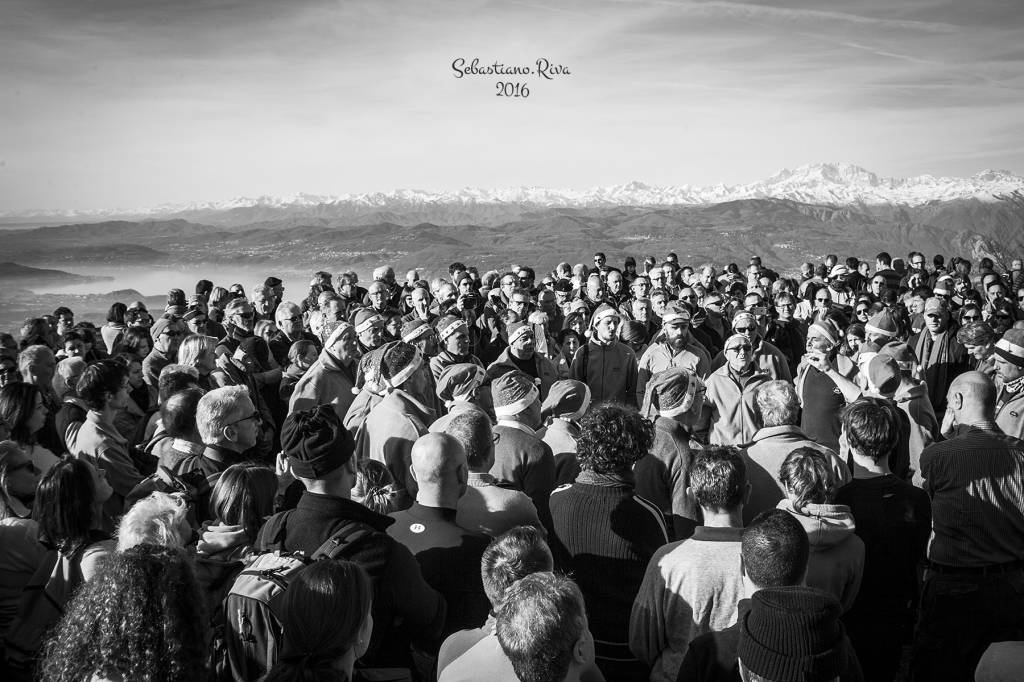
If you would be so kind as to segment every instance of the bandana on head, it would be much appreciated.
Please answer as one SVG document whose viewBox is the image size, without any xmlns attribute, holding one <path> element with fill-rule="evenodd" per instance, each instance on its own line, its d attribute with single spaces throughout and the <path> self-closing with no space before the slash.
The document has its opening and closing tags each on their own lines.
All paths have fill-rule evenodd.
<svg viewBox="0 0 1024 682">
<path fill-rule="evenodd" d="M 451 322 L 450 324 L 439 331 L 439 341 L 444 342 L 449 337 L 457 333 L 462 332 L 468 334 L 469 328 L 465 321 L 460 319 L 460 320 Z"/>
<path fill-rule="evenodd" d="M 995 343 L 994 352 L 1004 359 L 1018 367 L 1024 367 L 1024 347 L 1008 340 L 1005 336 Z"/>
</svg>

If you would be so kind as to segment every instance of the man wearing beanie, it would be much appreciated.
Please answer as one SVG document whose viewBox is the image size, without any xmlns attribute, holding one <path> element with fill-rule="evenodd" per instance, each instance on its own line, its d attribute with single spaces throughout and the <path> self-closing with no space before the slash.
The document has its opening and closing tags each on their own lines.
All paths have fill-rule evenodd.
<svg viewBox="0 0 1024 682">
<path fill-rule="evenodd" d="M 706 391 L 703 381 L 683 368 L 671 368 L 656 374 L 648 381 L 641 414 L 654 420 L 654 439 L 648 456 L 639 460 L 633 468 L 637 493 L 657 506 L 669 521 L 669 534 L 671 539 L 679 539 L 690 536 L 700 520 L 699 512 L 692 498 L 687 492 L 694 451 L 700 447 L 693 435 L 694 424 L 698 421 L 702 410 Z"/>
<path fill-rule="evenodd" d="M 327 338 L 317 360 L 296 383 L 289 405 L 290 412 L 307 409 L 320 404 L 331 404 L 340 420 L 344 418 L 354 399 L 353 389 L 356 379 L 357 338 L 354 329 L 351 325 L 342 323 L 335 328 Z"/>
<path fill-rule="evenodd" d="M 368 651 L 360 661 L 369 667 L 414 667 L 410 645 L 427 653 L 437 652 L 446 611 L 444 598 L 425 582 L 417 562 L 408 549 L 388 536 L 385 531 L 394 521 L 351 500 L 351 490 L 356 481 L 355 443 L 330 405 L 320 405 L 311 409 L 292 412 L 282 424 L 282 452 L 278 455 L 277 468 L 300 480 L 305 489 L 295 509 L 275 514 L 265 523 L 256 542 L 257 551 L 303 552 L 309 557 L 330 538 L 352 538 L 359 532 L 369 533 L 345 550 L 343 558 L 361 565 L 373 579 L 374 594 L 372 612 L 374 624 Z"/>
<path fill-rule="evenodd" d="M 759 679 L 774 682 L 803 682 L 862 681 L 863 677 L 840 619 L 840 605 L 833 596 L 813 588 L 798 586 L 764 588 L 756 592 L 751 599 L 750 607 L 741 620 L 738 647 L 738 665 L 740 678 L 744 680 Z"/>
<path fill-rule="evenodd" d="M 522 321 L 509 324 L 507 328 L 508 346 L 487 369 L 487 375 L 489 380 L 508 372 L 517 370 L 531 377 L 539 389 L 541 401 L 547 397 L 552 384 L 558 379 L 557 371 L 552 361 L 535 351 L 536 340 L 534 328 L 527 322 Z"/>
<path fill-rule="evenodd" d="M 485 370 L 478 365 L 470 363 L 459 363 L 445 368 L 438 379 L 435 391 L 437 397 L 446 413 L 436 419 L 429 427 L 429 432 L 446 432 L 448 425 L 458 414 L 477 413 L 488 417 L 487 413 L 480 404 L 480 390 L 486 378 Z"/>
<path fill-rule="evenodd" d="M 738 651 L 742 625 L 750 611 L 753 597 L 761 590 L 802 585 L 809 553 L 807 536 L 799 522 L 782 510 L 772 509 L 756 516 L 742 532 L 741 561 L 745 598 L 739 602 L 737 623 L 722 631 L 706 633 L 692 642 L 684 659 L 677 678 L 679 682 L 737 682 L 741 680 L 738 657 Z M 848 641 L 843 642 L 847 665 L 837 676 L 841 682 L 858 681 L 862 679 L 856 658 Z"/>
<path fill-rule="evenodd" d="M 458 316 L 447 315 L 436 322 L 436 327 L 440 351 L 437 355 L 429 359 L 429 366 L 435 381 L 439 380 L 441 374 L 446 367 L 457 364 L 466 363 L 476 364 L 483 368 L 483 364 L 476 356 L 471 353 L 471 339 L 469 327 L 465 320 Z"/>
<path fill-rule="evenodd" d="M 641 587 L 633 606 L 630 619 L 630 650 L 651 668 L 650 682 L 674 681 L 690 642 L 706 632 L 723 630 L 735 622 L 737 606 L 744 592 L 740 566 L 742 507 L 749 493 L 744 462 L 736 448 L 716 447 L 703 450 L 696 457 L 690 473 L 690 490 L 702 513 L 702 523 L 689 538 L 666 545 L 657 551 L 648 564 Z"/>
<path fill-rule="evenodd" d="M 1002 337 L 994 346 L 993 359 L 998 390 L 996 406 L 996 423 L 1004 433 L 1017 438 L 1024 439 L 1024 378 L 1024 329 L 1010 329 L 1005 332 Z"/>
<path fill-rule="evenodd" d="M 643 403 L 647 383 L 654 374 L 673 368 L 682 368 L 692 375 L 702 377 L 711 371 L 711 359 L 706 349 L 694 339 L 690 331 L 691 309 L 687 303 L 680 301 L 673 301 L 668 304 L 662 317 L 662 332 L 654 337 L 651 344 L 638 360 L 637 400 L 638 405 Z"/>
<path fill-rule="evenodd" d="M 359 458 L 374 459 L 387 465 L 403 498 L 400 503 L 401 508 L 407 507 L 416 496 L 416 481 L 410 474 L 411 452 L 414 442 L 428 431 L 428 426 L 436 417 L 432 409 L 419 399 L 426 385 L 424 361 L 418 349 L 407 343 L 399 341 L 388 344 L 380 350 L 380 375 L 384 397 L 370 409 L 361 431 Z"/>
<path fill-rule="evenodd" d="M 600 304 L 591 318 L 591 335 L 589 340 L 576 351 L 570 369 L 570 378 L 584 382 L 589 386 L 594 402 L 610 401 L 637 407 L 636 388 L 638 369 L 636 356 L 629 347 L 617 340 L 617 331 L 621 318 L 615 309 L 607 304 Z"/>
<path fill-rule="evenodd" d="M 949 421 L 954 425 L 951 439 L 928 446 L 920 458 L 925 490 L 932 499 L 932 532 L 912 667 L 915 680 L 970 680 L 982 652 L 991 642 L 1018 639 L 1024 627 L 1024 512 L 1024 441 L 1004 434 L 995 422 L 996 390 L 990 379 L 978 372 L 967 372 L 954 379 L 947 393 Z"/>
<path fill-rule="evenodd" d="M 574 483 L 555 489 L 550 498 L 552 529 L 549 541 L 557 570 L 574 577 L 587 603 L 591 630 L 595 636 L 597 664 L 607 680 L 647 680 L 648 667 L 629 651 L 629 615 L 649 561 L 657 549 L 669 541 L 662 510 L 635 493 L 634 464 L 645 457 L 653 441 L 653 428 L 636 411 L 622 406 L 603 404 L 592 409 L 582 419 L 577 451 L 581 471 Z"/>
<path fill-rule="evenodd" d="M 495 460 L 490 472 L 497 480 L 526 493 L 534 503 L 540 519 L 546 528 L 550 528 L 549 497 L 555 486 L 555 473 L 554 458 L 550 448 L 536 433 L 541 427 L 541 403 L 537 387 L 529 377 L 521 372 L 515 371 L 501 375 L 491 382 L 491 396 L 497 423 L 494 429 L 495 441 Z"/>
<path fill-rule="evenodd" d="M 583 383 L 569 378 L 555 383 L 541 407 L 541 414 L 543 422 L 549 422 L 544 433 L 543 440 L 551 449 L 554 455 L 557 485 L 571 484 L 579 473 L 580 469 L 576 458 L 577 440 L 580 434 L 579 422 L 591 405 L 591 394 L 589 388 Z"/>
</svg>

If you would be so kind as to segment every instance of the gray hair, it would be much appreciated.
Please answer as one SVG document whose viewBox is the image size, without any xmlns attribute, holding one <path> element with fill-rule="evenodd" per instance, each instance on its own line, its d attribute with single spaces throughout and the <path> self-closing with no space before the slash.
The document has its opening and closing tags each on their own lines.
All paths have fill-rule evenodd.
<svg viewBox="0 0 1024 682">
<path fill-rule="evenodd" d="M 212 390 L 204 395 L 198 402 L 196 414 L 197 430 L 204 444 L 216 444 L 222 440 L 222 432 L 225 426 L 239 417 L 239 407 L 244 399 L 249 399 L 249 394 L 247 388 L 243 386 L 231 386 Z"/>
<path fill-rule="evenodd" d="M 47 346 L 40 344 L 36 344 L 27 347 L 20 351 L 18 358 L 18 369 L 23 377 L 44 357 L 48 357 L 55 362 L 55 357 L 53 351 Z"/>
<path fill-rule="evenodd" d="M 795 425 L 799 424 L 800 405 L 796 390 L 791 382 L 779 380 L 775 380 L 764 383 L 755 390 L 755 401 L 756 413 L 760 420 L 762 427 L 770 427 Z"/>
<path fill-rule="evenodd" d="M 282 301 L 277 307 L 275 311 L 275 322 L 279 323 L 282 318 L 291 317 L 291 313 L 297 311 L 301 313 L 301 308 L 295 303 L 291 301 Z"/>
<path fill-rule="evenodd" d="M 118 527 L 117 551 L 121 552 L 141 544 L 151 544 L 175 548 L 183 547 L 191 538 L 183 538 L 179 531 L 187 522 L 188 507 L 186 501 L 180 496 L 154 491 L 151 495 L 135 503 L 122 518 Z"/>
</svg>

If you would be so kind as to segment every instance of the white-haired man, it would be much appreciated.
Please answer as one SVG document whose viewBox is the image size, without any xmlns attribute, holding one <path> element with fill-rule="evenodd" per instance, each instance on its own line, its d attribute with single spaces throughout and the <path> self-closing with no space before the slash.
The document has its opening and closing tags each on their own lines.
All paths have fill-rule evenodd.
<svg viewBox="0 0 1024 682">
<path fill-rule="evenodd" d="M 292 301 L 282 301 L 277 307 L 275 314 L 275 322 L 278 330 L 271 336 L 268 342 L 272 354 L 279 365 L 284 369 L 289 365 L 288 353 L 293 343 L 302 340 L 313 342 L 319 351 L 321 347 L 321 342 L 316 336 L 304 330 L 303 325 L 303 318 L 300 307 Z"/>
</svg>

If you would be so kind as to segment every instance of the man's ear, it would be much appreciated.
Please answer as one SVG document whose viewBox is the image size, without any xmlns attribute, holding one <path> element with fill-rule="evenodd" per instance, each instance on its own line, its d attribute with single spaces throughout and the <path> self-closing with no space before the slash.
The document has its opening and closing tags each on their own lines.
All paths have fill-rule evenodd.
<svg viewBox="0 0 1024 682">
<path fill-rule="evenodd" d="M 222 435 L 228 440 L 233 442 L 237 440 L 238 434 L 237 429 L 235 425 L 229 425 L 222 428 Z"/>
</svg>

